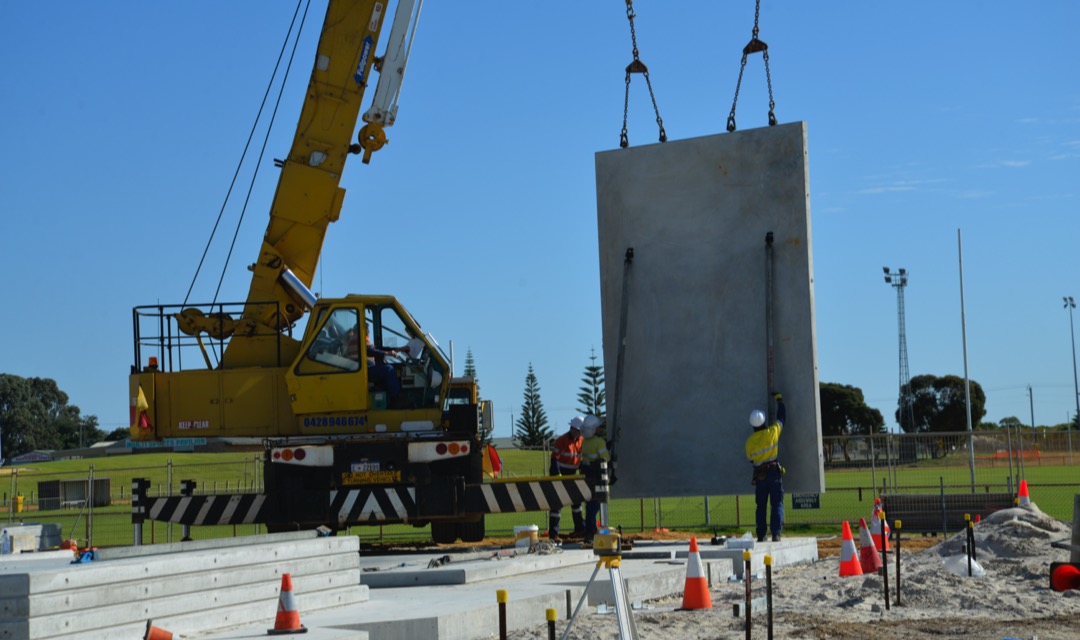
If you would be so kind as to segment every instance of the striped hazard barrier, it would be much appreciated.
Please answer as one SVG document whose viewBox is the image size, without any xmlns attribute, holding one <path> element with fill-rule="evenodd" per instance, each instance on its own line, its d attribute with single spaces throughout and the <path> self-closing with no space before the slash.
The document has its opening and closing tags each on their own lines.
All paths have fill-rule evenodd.
<svg viewBox="0 0 1080 640">
<path fill-rule="evenodd" d="M 144 503 L 146 518 L 150 520 L 176 523 L 188 525 L 233 525 L 266 522 L 266 496 L 262 494 L 236 494 L 234 495 L 171 497 L 146 498 Z"/>
<path fill-rule="evenodd" d="M 533 481 L 498 482 L 467 486 L 465 500 L 467 510 L 471 512 L 492 513 L 538 511 L 546 511 L 589 501 L 592 497 L 592 491 L 587 481 L 582 478 L 565 480 L 551 479 L 541 479 Z"/>
</svg>

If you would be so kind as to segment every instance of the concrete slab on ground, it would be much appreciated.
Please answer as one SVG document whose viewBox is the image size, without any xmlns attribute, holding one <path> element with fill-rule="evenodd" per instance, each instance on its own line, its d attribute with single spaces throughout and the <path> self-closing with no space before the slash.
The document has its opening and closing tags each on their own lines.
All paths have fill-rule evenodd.
<svg viewBox="0 0 1080 640">
<path fill-rule="evenodd" d="M 55 550 L 5 554 L 0 555 L 0 574 L 21 573 L 33 570 L 44 570 L 60 568 L 70 564 L 74 559 L 74 551 L 69 550 Z"/>
<path fill-rule="evenodd" d="M 361 563 L 361 583 L 371 588 L 385 588 L 463 584 L 508 578 L 525 573 L 529 574 L 583 564 L 593 565 L 596 556 L 589 550 L 575 549 L 565 549 L 558 553 L 540 554 L 521 553 L 516 555 L 503 555 L 493 552 L 461 561 L 454 558 L 459 554 L 445 554 L 433 556 L 422 554 L 418 559 L 397 564 L 381 562 L 372 567 Z M 447 557 L 449 562 L 432 567 L 432 565 Z"/>
<path fill-rule="evenodd" d="M 487 561 L 498 570 L 484 570 L 475 559 L 460 563 L 467 566 L 451 569 L 455 581 L 449 581 L 446 567 L 433 568 L 425 579 L 426 565 L 446 552 L 416 553 L 363 559 L 370 566 L 379 566 L 380 579 L 391 585 L 396 572 L 405 586 L 370 588 L 368 602 L 309 614 L 303 612 L 303 593 L 297 592 L 302 624 L 309 630 L 304 637 L 310 640 L 343 640 L 348 632 L 365 632 L 380 640 L 430 639 L 435 640 L 471 640 L 498 636 L 499 620 L 497 590 L 507 590 L 507 626 L 510 630 L 543 625 L 549 608 L 555 609 L 562 628 L 588 586 L 587 604 L 591 607 L 614 604 L 609 572 L 602 567 L 595 575 L 597 557 L 590 551 L 565 545 L 561 553 L 538 557 L 520 556 Z M 623 554 L 620 569 L 630 602 L 649 600 L 681 593 L 685 585 L 687 541 L 637 543 Z M 788 538 L 778 542 L 758 543 L 751 555 L 752 572 L 763 571 L 765 554 L 773 556 L 775 569 L 818 560 L 815 538 Z M 714 586 L 736 578 L 736 563 L 742 576 L 742 550 L 702 546 L 700 553 L 708 580 Z M 266 627 L 250 626 L 195 636 L 204 640 L 240 640 L 265 635 Z"/>
</svg>

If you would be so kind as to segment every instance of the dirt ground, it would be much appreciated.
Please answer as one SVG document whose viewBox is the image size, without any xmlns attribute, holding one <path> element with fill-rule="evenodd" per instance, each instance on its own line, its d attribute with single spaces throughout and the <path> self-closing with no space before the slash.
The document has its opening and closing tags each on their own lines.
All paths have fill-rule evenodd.
<svg viewBox="0 0 1080 640">
<path fill-rule="evenodd" d="M 688 540 L 692 537 L 697 537 L 700 543 L 712 538 L 707 534 L 675 531 L 653 532 L 632 533 L 624 535 L 624 540 L 631 542 L 653 540 Z M 901 541 L 901 549 L 905 551 L 917 552 L 934 546 L 943 541 L 944 537 L 934 536 L 920 536 L 905 536 Z M 837 536 L 820 536 L 817 540 L 819 558 L 827 558 L 839 555 L 841 546 L 841 536 L 838 530 Z M 515 541 L 511 538 L 489 538 L 475 545 L 464 545 L 460 543 L 452 545 L 437 545 L 441 548 L 454 549 L 463 549 L 473 547 L 489 548 L 511 546 Z M 430 542 L 419 546 L 430 548 Z M 857 530 L 852 534 L 858 536 Z M 568 542 L 575 541 L 568 538 Z"/>
<path fill-rule="evenodd" d="M 901 551 L 918 552 L 934 546 L 942 542 L 945 538 L 937 536 L 923 536 L 904 536 L 901 540 Z M 820 558 L 839 556 L 841 544 L 841 535 L 825 538 L 818 538 L 818 552 Z M 889 543 L 895 548 L 895 540 Z M 852 533 L 857 536 L 857 531 Z"/>
<path fill-rule="evenodd" d="M 885 600 L 885 582 L 877 572 L 854 576 L 839 576 L 840 534 L 818 538 L 819 558 L 817 562 L 780 568 L 773 576 L 773 636 L 777 638 L 817 640 L 896 640 L 912 638 L 955 637 L 976 640 L 1075 640 L 1080 638 L 1080 588 L 1058 593 L 1049 588 L 1049 563 L 1068 560 L 1069 553 L 1051 544 L 1071 540 L 1071 524 L 1051 518 L 1032 506 L 1002 510 L 983 520 L 974 530 L 976 555 L 971 576 L 967 572 L 966 531 L 949 537 L 912 535 L 901 540 L 902 598 L 895 584 L 896 574 L 889 568 L 890 601 Z M 754 612 L 751 633 L 746 633 L 746 619 L 732 616 L 732 605 L 745 601 L 745 583 L 736 582 L 711 585 L 712 609 L 683 610 L 681 592 L 646 603 L 633 616 L 640 640 L 704 640 L 769 637 L 766 611 Z M 572 622 L 567 636 L 569 640 L 620 639 L 616 617 L 589 610 Z M 548 629 L 540 626 L 510 632 L 509 640 L 547 640 Z M 629 539 L 688 539 L 691 534 L 676 532 L 625 535 Z M 752 586 L 755 599 L 765 595 L 764 579 L 754 579 Z M 556 629 L 560 637 L 568 623 L 558 620 Z M 890 566 L 896 553 L 889 553 Z M 696 534 L 699 540 L 712 536 Z"/>
</svg>

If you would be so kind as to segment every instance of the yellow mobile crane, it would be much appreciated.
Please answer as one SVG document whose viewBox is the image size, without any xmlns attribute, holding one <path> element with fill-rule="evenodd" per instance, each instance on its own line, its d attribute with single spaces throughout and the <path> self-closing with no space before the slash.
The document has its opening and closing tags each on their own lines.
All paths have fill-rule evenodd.
<svg viewBox="0 0 1080 640">
<path fill-rule="evenodd" d="M 148 499 L 146 481 L 135 481 L 132 519 L 139 523 L 148 518 L 191 525 L 263 522 L 272 530 L 409 522 L 420 527 L 430 523 L 436 542 L 483 539 L 485 512 L 545 510 L 588 499 L 591 489 L 583 480 L 536 480 L 528 486 L 482 483 L 483 437 L 491 427 L 491 407 L 478 398 L 475 383 L 470 378 L 452 378 L 448 360 L 405 308 L 391 295 L 349 295 L 343 298 L 317 298 L 310 290 L 327 228 L 342 212 L 345 191 L 339 184 L 348 156 L 362 153 L 364 164 L 386 141 L 383 128 L 394 123 L 397 97 L 419 8 L 415 0 L 399 0 L 385 53 L 376 63 L 376 50 L 389 4 L 374 0 L 330 0 L 298 126 L 287 158 L 278 162 L 281 172 L 261 249 L 254 264 L 246 302 L 135 307 L 135 360 L 129 380 L 133 441 L 183 437 L 255 437 L 264 439 L 265 494 Z M 372 105 L 354 143 L 353 136 L 373 68 L 381 70 Z M 303 337 L 293 338 L 292 329 L 309 315 Z"/>
</svg>

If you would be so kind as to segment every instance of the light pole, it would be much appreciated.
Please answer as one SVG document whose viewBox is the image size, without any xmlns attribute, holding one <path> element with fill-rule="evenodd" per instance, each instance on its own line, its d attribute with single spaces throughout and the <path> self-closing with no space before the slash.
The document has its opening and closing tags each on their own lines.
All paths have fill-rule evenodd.
<svg viewBox="0 0 1080 640">
<path fill-rule="evenodd" d="M 913 433 L 915 428 L 910 386 L 910 378 L 906 337 L 906 326 L 904 296 L 904 289 L 908 282 L 908 275 L 906 269 L 900 268 L 895 273 L 886 265 L 883 269 L 885 282 L 895 288 L 897 292 L 898 335 L 899 347 L 899 375 L 900 389 L 898 422 L 903 432 Z"/>
<path fill-rule="evenodd" d="M 968 372 L 968 365 L 966 331 L 966 317 L 964 297 L 964 285 L 961 229 L 958 229 L 958 246 L 960 309 L 961 314 L 962 338 L 964 369 L 964 386 L 966 422 L 968 435 L 968 453 L 971 482 L 971 494 L 976 493 L 975 480 L 975 466 L 973 432 L 970 395 L 970 380 Z"/>
<path fill-rule="evenodd" d="M 1080 386 L 1078 386 L 1077 375 L 1075 336 L 1073 322 L 1073 310 L 1076 306 L 1073 296 L 1064 296 L 1063 299 L 1065 308 L 1069 309 L 1070 329 L 1074 375 L 1074 400 L 1076 403 L 1076 409 L 1075 420 L 1080 420 Z M 1072 453 L 1071 440 L 1072 422 L 1068 426 L 1070 458 L 1070 465 L 1072 462 Z"/>
</svg>

